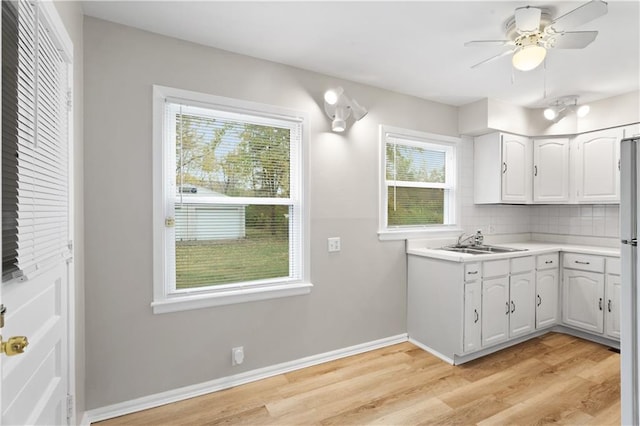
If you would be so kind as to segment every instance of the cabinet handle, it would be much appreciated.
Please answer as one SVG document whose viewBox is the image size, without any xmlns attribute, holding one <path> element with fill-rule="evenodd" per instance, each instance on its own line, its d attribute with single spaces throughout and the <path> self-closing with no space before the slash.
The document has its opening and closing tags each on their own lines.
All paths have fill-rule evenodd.
<svg viewBox="0 0 640 426">
<path fill-rule="evenodd" d="M 505 162 L 503 162 L 503 174 L 506 173 L 507 169 L 507 163 Z"/>
<path fill-rule="evenodd" d="M 479 315 L 477 309 L 474 309 L 474 313 L 475 317 L 474 323 L 477 323 L 479 320 Z"/>
<path fill-rule="evenodd" d="M 547 261 L 545 261 L 545 264 L 551 264 L 554 262 L 551 260 Z"/>
<path fill-rule="evenodd" d="M 509 302 L 506 302 L 506 310 L 505 315 L 508 315 L 510 310 Z"/>
<path fill-rule="evenodd" d="M 472 275 L 478 274 L 478 271 L 469 271 L 471 272 L 467 272 L 467 274 Z"/>
<path fill-rule="evenodd" d="M 611 313 L 612 311 L 612 302 L 610 298 L 608 301 L 608 312 Z"/>
<path fill-rule="evenodd" d="M 577 264 L 589 265 L 591 263 L 589 262 L 580 261 L 576 260 L 577 261 L 573 261 Z"/>
<path fill-rule="evenodd" d="M 514 313 L 515 311 L 515 304 L 512 300 L 511 303 L 512 308 L 511 313 Z"/>
<path fill-rule="evenodd" d="M 603 306 L 602 304 L 603 300 L 601 297 L 599 300 L 599 310 L 601 311 L 603 310 Z"/>
<path fill-rule="evenodd" d="M 620 172 L 621 168 L 621 161 L 619 158 L 618 163 L 618 169 Z"/>
<path fill-rule="evenodd" d="M 540 306 L 542 301 L 540 295 L 537 295 L 537 297 L 538 301 L 537 306 Z"/>
<path fill-rule="evenodd" d="M 534 168 L 534 176 L 537 176 L 538 172 L 537 165 L 535 165 Z"/>
</svg>

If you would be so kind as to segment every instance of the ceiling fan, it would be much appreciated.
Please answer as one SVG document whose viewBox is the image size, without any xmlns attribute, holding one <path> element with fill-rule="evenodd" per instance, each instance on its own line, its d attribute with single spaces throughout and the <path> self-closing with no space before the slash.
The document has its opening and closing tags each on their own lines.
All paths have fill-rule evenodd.
<svg viewBox="0 0 640 426">
<path fill-rule="evenodd" d="M 475 68 L 504 56 L 513 54 L 512 62 L 514 67 L 522 71 L 528 71 L 535 68 L 543 62 L 548 49 L 581 49 L 593 42 L 598 34 L 598 31 L 566 31 L 591 21 L 607 13 L 607 3 L 601 0 L 592 0 L 553 20 L 547 8 L 527 6 L 517 8 L 513 17 L 509 19 L 505 25 L 506 40 L 481 40 L 465 42 L 465 47 L 488 46 L 503 46 L 509 49 L 476 64 L 470 68 Z"/>
</svg>

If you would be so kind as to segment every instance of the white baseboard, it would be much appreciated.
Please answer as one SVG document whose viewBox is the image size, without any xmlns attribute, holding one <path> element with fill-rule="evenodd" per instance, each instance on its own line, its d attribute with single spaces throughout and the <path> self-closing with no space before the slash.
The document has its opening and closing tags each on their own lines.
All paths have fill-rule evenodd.
<svg viewBox="0 0 640 426">
<path fill-rule="evenodd" d="M 147 396 L 99 408 L 86 411 L 83 416 L 80 425 L 87 425 L 99 421 L 195 397 L 285 373 L 358 354 L 408 341 L 407 333 L 381 339 L 291 361 L 238 374 Z"/>
<path fill-rule="evenodd" d="M 454 365 L 454 360 L 435 350 L 428 346 L 427 346 L 416 340 L 408 337 L 408 341 L 416 346 L 433 355 L 440 359 L 449 364 Z"/>
</svg>

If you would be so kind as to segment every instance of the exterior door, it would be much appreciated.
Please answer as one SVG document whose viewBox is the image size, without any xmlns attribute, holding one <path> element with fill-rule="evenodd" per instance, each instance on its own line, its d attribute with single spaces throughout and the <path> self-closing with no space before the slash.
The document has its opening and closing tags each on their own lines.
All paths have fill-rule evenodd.
<svg viewBox="0 0 640 426">
<path fill-rule="evenodd" d="M 0 355 L 0 423 L 6 425 L 68 425 L 70 380 L 69 371 L 69 295 L 73 280 L 71 254 L 73 234 L 70 136 L 72 64 L 73 47 L 53 3 L 19 0 L 15 2 L 2 2 L 3 90 L 2 108 L 3 160 L 15 159 L 15 167 L 2 170 L 3 190 L 3 234 L 12 237 L 3 239 L 11 249 L 3 253 L 3 276 L 13 277 L 0 283 L 1 301 L 5 308 L 2 336 L 9 344 L 3 346 L 5 354 Z M 29 340 L 22 353 L 11 356 L 17 346 L 12 344 L 12 336 L 24 336 Z M 16 187 L 15 197 L 5 197 L 5 190 Z"/>
<path fill-rule="evenodd" d="M 29 343 L 23 354 L 3 358 L 2 363 L 2 423 L 8 425 L 53 424 L 58 425 L 67 424 L 68 354 L 68 317 L 67 313 L 68 287 L 68 265 L 64 261 L 50 268 L 33 279 L 24 282 L 14 281 L 2 285 L 3 300 L 6 310 L 3 336 L 23 335 L 28 337 Z"/>
</svg>

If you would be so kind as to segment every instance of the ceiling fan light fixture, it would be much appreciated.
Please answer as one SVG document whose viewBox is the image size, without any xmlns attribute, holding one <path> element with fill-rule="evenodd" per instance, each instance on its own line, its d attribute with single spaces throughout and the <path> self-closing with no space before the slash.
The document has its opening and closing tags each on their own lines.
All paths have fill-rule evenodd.
<svg viewBox="0 0 640 426">
<path fill-rule="evenodd" d="M 534 69 L 540 65 L 544 60 L 546 56 L 546 49 L 538 45 L 532 44 L 521 47 L 518 51 L 516 51 L 512 58 L 512 63 L 515 68 L 521 71 L 529 71 Z"/>
</svg>

